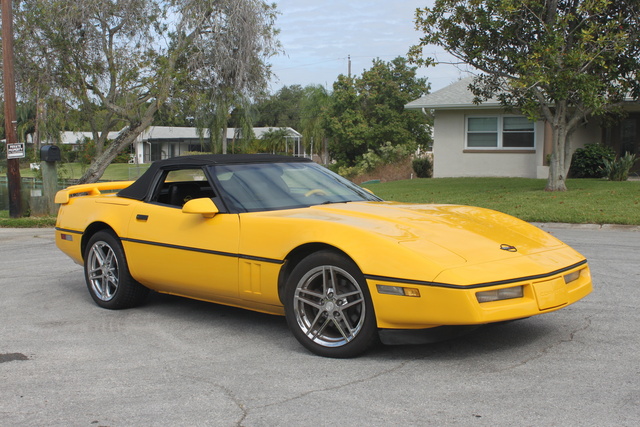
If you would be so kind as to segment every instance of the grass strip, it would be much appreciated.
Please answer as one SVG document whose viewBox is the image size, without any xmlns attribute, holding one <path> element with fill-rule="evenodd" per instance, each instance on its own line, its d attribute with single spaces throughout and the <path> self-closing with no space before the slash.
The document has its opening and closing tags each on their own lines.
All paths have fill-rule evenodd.
<svg viewBox="0 0 640 427">
<path fill-rule="evenodd" d="M 419 179 L 373 184 L 365 186 L 384 199 L 414 203 L 458 204 L 483 207 L 503 212 L 530 222 L 547 222 L 640 225 L 640 181 L 614 182 L 596 179 L 583 179 L 567 180 L 568 192 L 544 192 L 546 180 L 519 178 L 440 178 L 438 179 Z"/>
</svg>

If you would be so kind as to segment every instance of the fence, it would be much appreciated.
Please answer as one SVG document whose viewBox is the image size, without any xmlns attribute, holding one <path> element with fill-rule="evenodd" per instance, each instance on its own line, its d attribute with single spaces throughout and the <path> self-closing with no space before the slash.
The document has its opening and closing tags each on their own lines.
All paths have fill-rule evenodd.
<svg viewBox="0 0 640 427">
<path fill-rule="evenodd" d="M 23 210 L 24 214 L 39 215 L 47 213 L 46 202 L 43 196 L 43 184 L 41 179 L 29 177 L 21 177 L 21 195 Z M 0 176 L 0 210 L 9 210 L 9 201 L 8 180 L 6 176 Z M 135 180 L 147 169 L 138 166 L 128 167 L 128 180 Z M 58 180 L 56 191 L 77 183 L 77 180 L 71 179 Z"/>
<path fill-rule="evenodd" d="M 31 178 L 21 178 L 21 195 L 23 211 L 25 214 L 40 215 L 47 212 L 46 203 L 43 196 L 43 185 L 42 180 Z M 0 210 L 9 210 L 9 195 L 7 177 L 0 176 Z M 75 180 L 62 180 L 58 182 L 57 190 L 62 189 L 74 184 Z"/>
</svg>

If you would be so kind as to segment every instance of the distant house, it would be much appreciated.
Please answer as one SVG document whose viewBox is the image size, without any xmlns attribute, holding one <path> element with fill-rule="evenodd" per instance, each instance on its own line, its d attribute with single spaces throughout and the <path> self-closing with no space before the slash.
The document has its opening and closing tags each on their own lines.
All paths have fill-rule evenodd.
<svg viewBox="0 0 640 427">
<path fill-rule="evenodd" d="M 73 150 L 80 150 L 85 143 L 93 139 L 93 135 L 91 132 L 69 131 L 65 131 L 61 133 L 61 144 L 72 147 Z M 107 139 L 115 139 L 119 132 L 110 132 Z"/>
<path fill-rule="evenodd" d="M 473 95 L 468 88 L 472 77 L 461 80 L 431 94 L 426 95 L 407 104 L 404 108 L 411 109 L 431 110 L 434 115 L 433 135 L 434 177 L 511 177 L 548 178 L 548 157 L 552 152 L 551 127 L 543 121 L 531 122 L 525 117 L 516 113 L 506 113 L 497 100 L 490 100 L 478 105 L 473 103 Z M 628 103 L 628 117 L 618 124 L 607 127 L 601 126 L 601 120 L 594 118 L 575 131 L 572 137 L 571 146 L 572 150 L 594 143 L 603 143 L 611 146 L 622 155 L 625 151 L 640 153 L 640 106 L 636 103 Z"/>
<path fill-rule="evenodd" d="M 149 163 L 154 161 L 178 156 L 195 152 L 209 152 L 207 140 L 208 134 L 205 130 L 205 139 L 200 138 L 195 127 L 177 127 L 151 126 L 138 136 L 132 148 L 132 162 Z M 88 140 L 94 139 L 91 132 L 74 132 L 68 131 L 62 133 L 62 143 L 72 145 L 77 149 Z M 288 133 L 287 140 L 288 152 L 294 155 L 305 155 L 304 149 L 302 145 L 302 135 L 298 132 L 291 128 L 286 128 Z M 228 127 L 226 136 L 229 146 L 240 137 L 238 129 Z M 280 128 L 257 127 L 252 130 L 256 138 L 261 138 L 265 133 Z M 110 132 L 108 138 L 112 140 L 116 138 L 119 132 Z"/>
</svg>

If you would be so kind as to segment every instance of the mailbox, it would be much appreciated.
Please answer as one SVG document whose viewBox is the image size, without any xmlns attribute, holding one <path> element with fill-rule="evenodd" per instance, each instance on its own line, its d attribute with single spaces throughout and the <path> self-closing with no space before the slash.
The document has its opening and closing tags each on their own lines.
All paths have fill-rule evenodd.
<svg viewBox="0 0 640 427">
<path fill-rule="evenodd" d="M 61 156 L 59 147 L 55 145 L 45 145 L 41 147 L 40 153 L 41 161 L 52 162 L 61 161 Z"/>
</svg>

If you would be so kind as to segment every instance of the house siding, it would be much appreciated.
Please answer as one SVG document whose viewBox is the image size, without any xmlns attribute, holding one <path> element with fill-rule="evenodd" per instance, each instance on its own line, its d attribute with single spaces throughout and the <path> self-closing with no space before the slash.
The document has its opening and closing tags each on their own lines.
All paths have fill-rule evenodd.
<svg viewBox="0 0 640 427">
<path fill-rule="evenodd" d="M 493 150 L 475 153 L 465 149 L 465 118 L 469 115 L 499 115 L 504 113 L 500 110 L 486 110 L 471 109 L 467 110 L 436 110 L 434 118 L 434 143 L 433 147 L 434 159 L 433 177 L 515 177 L 538 178 L 540 173 L 538 166 L 543 166 L 544 124 L 540 122 L 535 123 L 535 150 L 527 150 L 521 153 L 515 153 L 510 150 Z"/>
<path fill-rule="evenodd" d="M 507 115 L 495 98 L 478 105 L 473 103 L 474 98 L 468 87 L 474 78 L 470 77 L 456 82 L 431 94 L 426 95 L 407 104 L 405 108 L 432 112 L 434 117 L 433 136 L 434 141 L 433 148 L 434 162 L 433 177 L 518 177 L 548 179 L 548 168 L 546 158 L 552 151 L 551 126 L 540 121 L 535 124 L 534 150 L 502 150 L 498 149 L 474 151 L 465 147 L 466 139 L 466 116 L 503 116 Z M 629 125 L 629 129 L 621 130 L 622 125 L 613 125 L 613 129 L 603 129 L 599 118 L 592 117 L 576 129 L 571 138 L 571 152 L 588 144 L 603 143 L 614 147 L 620 156 L 623 145 L 640 154 L 640 114 L 626 119 L 635 121 Z M 626 109 L 631 112 L 640 112 L 639 104 L 627 104 Z M 640 170 L 640 161 L 637 167 Z"/>
<path fill-rule="evenodd" d="M 578 127 L 572 136 L 572 151 L 575 151 L 575 149 L 583 147 L 588 144 L 599 144 L 603 143 L 602 138 L 602 129 L 600 124 L 600 120 L 596 119 L 589 120 L 589 122 L 582 126 Z"/>
</svg>

